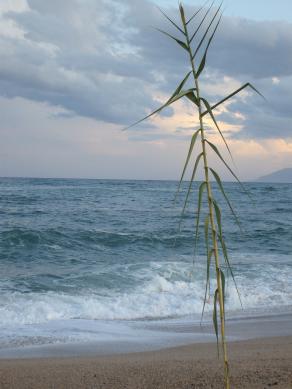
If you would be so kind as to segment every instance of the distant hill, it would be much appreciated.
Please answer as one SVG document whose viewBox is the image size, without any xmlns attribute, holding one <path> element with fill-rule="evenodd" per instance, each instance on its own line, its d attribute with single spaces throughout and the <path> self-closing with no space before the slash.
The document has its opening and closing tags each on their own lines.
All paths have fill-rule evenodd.
<svg viewBox="0 0 292 389">
<path fill-rule="evenodd" d="M 258 182 L 280 183 L 292 183 L 292 168 L 285 168 L 267 175 L 263 176 L 256 180 Z"/>
</svg>

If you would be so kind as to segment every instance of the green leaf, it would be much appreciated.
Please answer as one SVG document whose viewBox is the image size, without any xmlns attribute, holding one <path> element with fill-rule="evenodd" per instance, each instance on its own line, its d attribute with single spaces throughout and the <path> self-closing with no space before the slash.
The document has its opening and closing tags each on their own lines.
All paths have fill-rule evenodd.
<svg viewBox="0 0 292 389">
<path fill-rule="evenodd" d="M 206 252 L 208 258 L 209 250 L 209 215 L 207 215 L 205 219 L 204 228 L 205 234 L 205 238 Z"/>
<path fill-rule="evenodd" d="M 184 36 L 185 34 L 185 33 L 174 21 L 170 19 L 166 13 L 159 7 L 157 7 L 162 14 L 178 29 Z"/>
<path fill-rule="evenodd" d="M 210 0 L 207 0 L 204 4 L 204 5 L 199 8 L 198 11 L 195 12 L 192 16 L 186 23 L 187 26 L 197 15 L 206 5 L 209 1 Z M 213 2 L 212 5 L 214 2 L 213 0 Z"/>
<path fill-rule="evenodd" d="M 177 196 L 181 187 L 181 184 L 185 174 L 190 158 L 199 133 L 201 130 L 202 129 L 198 129 L 193 135 L 191 139 L 189 150 L 187 156 L 182 173 L 178 187 L 175 198 L 175 202 L 177 197 Z"/>
<path fill-rule="evenodd" d="M 172 103 L 178 100 L 183 97 L 187 97 L 188 95 L 189 94 L 196 90 L 195 88 L 190 88 L 192 89 L 184 90 L 182 91 L 175 96 L 171 99 L 170 103 Z"/>
<path fill-rule="evenodd" d="M 225 144 L 226 147 L 233 161 L 233 158 L 231 152 L 223 134 L 220 129 L 218 125 L 214 115 L 212 111 L 211 107 L 207 100 L 204 98 L 200 98 L 204 103 L 206 107 L 208 112 L 212 119 Z"/>
<path fill-rule="evenodd" d="M 213 175 L 218 185 L 220 190 L 224 197 L 235 219 L 235 220 L 239 227 L 242 232 L 242 230 L 241 225 L 239 220 L 227 196 L 225 191 L 221 180 L 218 174 L 211 168 L 209 168 Z"/>
<path fill-rule="evenodd" d="M 223 297 L 223 303 L 225 306 L 225 276 L 223 271 L 221 270 L 223 269 L 219 269 L 221 280 L 222 289 Z M 225 309 L 223 309 L 224 315 L 224 320 L 225 318 Z"/>
<path fill-rule="evenodd" d="M 207 184 L 206 182 L 202 182 L 199 188 L 198 202 L 197 211 L 197 220 L 196 224 L 195 241 L 195 251 L 196 251 L 198 239 L 199 224 L 200 218 L 201 209 L 202 203 L 202 199 L 203 193 L 207 186 Z"/>
<path fill-rule="evenodd" d="M 217 288 L 214 295 L 214 300 L 213 317 L 213 323 L 215 331 L 217 343 L 217 348 L 218 358 L 219 356 L 219 346 L 218 329 L 217 311 L 218 289 Z"/>
<path fill-rule="evenodd" d="M 180 3 L 179 6 L 180 13 L 181 15 L 181 19 L 184 26 L 186 26 L 186 22 L 184 9 L 182 3 Z"/>
<path fill-rule="evenodd" d="M 237 181 L 240 185 L 244 191 L 248 193 L 243 185 L 239 179 L 233 171 L 229 166 L 224 159 L 216 146 L 212 143 L 206 139 L 205 140 L 218 156 L 232 175 Z"/>
<path fill-rule="evenodd" d="M 160 32 L 164 34 L 174 40 L 183 48 L 187 51 L 189 52 L 189 49 L 186 43 L 174 37 L 168 33 L 160 29 L 156 29 Z"/>
<path fill-rule="evenodd" d="M 226 264 L 228 269 L 229 270 L 233 280 L 239 299 L 241 306 L 242 307 L 243 307 L 242 302 L 239 291 L 234 275 L 229 259 L 228 254 L 227 248 L 224 240 L 222 235 L 218 235 L 218 238 L 221 245 L 224 258 Z"/>
<path fill-rule="evenodd" d="M 207 45 L 202 59 L 196 74 L 196 78 L 200 78 L 199 77 L 205 66 L 207 54 L 209 47 L 212 41 L 218 27 L 220 23 L 222 15 L 221 15 L 209 40 Z"/>
<path fill-rule="evenodd" d="M 173 98 L 180 92 L 187 81 L 189 77 L 192 72 L 192 71 L 188 72 L 187 74 L 176 89 L 169 99 L 168 101 L 169 101 Z"/>
<path fill-rule="evenodd" d="M 217 103 L 211 107 L 212 112 L 215 108 L 216 108 L 221 104 L 228 100 L 230 98 L 234 96 L 242 90 L 246 88 L 246 87 L 250 87 L 252 89 L 263 98 L 265 99 L 265 98 L 252 84 L 248 83 L 246 83 L 238 89 L 233 92 L 223 99 L 221 100 Z M 204 116 L 208 113 L 208 110 L 207 110 L 203 112 L 201 116 L 203 117 Z"/>
<path fill-rule="evenodd" d="M 213 0 L 213 1 L 211 5 L 206 12 L 200 23 L 195 31 L 192 36 L 190 40 L 190 44 L 198 32 L 200 28 L 205 20 L 207 16 L 211 10 L 215 1 L 216 0 Z"/>
<path fill-rule="evenodd" d="M 211 147 L 221 160 L 230 172 L 237 181 L 240 182 L 238 178 L 231 168 L 229 166 L 222 156 L 217 147 L 212 143 L 206 139 L 205 138 L 205 142 L 209 144 L 210 148 Z"/>
<path fill-rule="evenodd" d="M 179 226 L 179 232 L 181 229 L 181 224 L 183 216 L 185 212 L 185 210 L 187 206 L 188 199 L 191 191 L 192 186 L 195 176 L 200 160 L 203 155 L 203 153 L 200 153 L 197 157 L 192 174 L 190 182 L 188 189 L 188 191 L 185 200 L 183 208 L 181 215 Z"/>
<path fill-rule="evenodd" d="M 199 163 L 202 156 L 203 156 L 203 152 L 197 156 L 196 160 L 192 174 L 188 190 L 187 195 L 186 197 L 184 206 L 183 211 L 183 213 L 185 209 L 187 204 L 188 199 L 191 189 L 192 184 L 194 180 L 195 176 L 198 166 Z"/>
<path fill-rule="evenodd" d="M 199 107 L 199 103 L 197 98 L 194 93 L 195 92 L 191 92 L 185 96 L 191 101 L 198 107 Z"/>
<path fill-rule="evenodd" d="M 154 111 L 148 115 L 134 123 L 127 127 L 122 130 L 124 131 L 138 124 L 156 114 L 160 112 L 165 108 L 181 98 L 187 95 L 195 90 L 195 88 L 192 88 L 184 91 L 180 91 L 185 83 L 191 72 L 189 72 L 185 78 L 181 83 L 179 86 L 169 99 L 164 104 Z"/>
<path fill-rule="evenodd" d="M 211 259 L 215 254 L 215 250 L 213 249 L 209 251 L 208 250 L 207 261 L 207 265 L 206 278 L 206 282 L 204 299 L 202 312 L 201 317 L 201 324 L 203 319 L 205 309 L 206 301 L 207 303 L 207 299 L 208 289 L 210 294 L 210 271 Z"/>
<path fill-rule="evenodd" d="M 214 15 L 212 19 L 201 40 L 194 53 L 192 58 L 194 59 L 199 50 L 203 43 L 211 27 L 219 12 L 222 6 L 222 3 L 221 3 Z"/>
<path fill-rule="evenodd" d="M 216 201 L 212 197 L 212 201 L 214 208 L 216 216 L 217 224 L 220 236 L 221 234 L 222 236 L 222 229 L 221 216 L 221 212 L 219 207 Z"/>
</svg>

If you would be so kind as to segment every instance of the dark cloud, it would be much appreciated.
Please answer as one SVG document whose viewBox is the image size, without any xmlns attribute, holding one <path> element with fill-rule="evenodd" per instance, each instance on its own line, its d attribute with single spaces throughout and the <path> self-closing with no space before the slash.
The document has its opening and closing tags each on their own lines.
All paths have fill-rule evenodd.
<svg viewBox="0 0 292 389">
<path fill-rule="evenodd" d="M 284 21 L 253 21 L 237 18 L 225 18 L 217 35 L 216 41 L 210 53 L 210 62 L 215 68 L 219 69 L 225 74 L 237 77 L 241 75 L 258 79 L 276 76 L 280 77 L 292 75 L 292 58 L 290 54 L 292 50 L 292 24 Z"/>
<path fill-rule="evenodd" d="M 18 96 L 59 106 L 68 111 L 61 115 L 76 115 L 89 117 L 108 122 L 124 125 L 135 121 L 159 105 L 155 98 L 155 92 L 171 93 L 187 70 L 187 60 L 182 49 L 172 41 L 156 31 L 153 27 L 159 27 L 176 34 L 175 29 L 165 20 L 155 5 L 147 0 L 86 0 L 82 2 L 75 0 L 28 0 L 29 10 L 19 13 L 8 13 L 5 17 L 14 21 L 24 32 L 24 38 L 0 37 L 0 86 L 1 94 L 12 98 Z M 275 133 L 286 138 L 291 132 L 291 113 L 290 105 L 292 90 L 292 23 L 267 21 L 261 22 L 235 18 L 225 17 L 210 51 L 209 60 L 214 77 L 228 76 L 245 81 L 253 81 L 268 98 L 268 104 L 254 96 L 243 102 L 236 97 L 221 119 L 233 124 L 239 123 L 233 113 L 241 111 L 246 118 L 243 130 L 236 136 L 247 137 L 270 137 Z M 281 83 L 272 84 L 271 77 L 280 77 Z M 172 8 L 167 10 L 171 16 L 176 17 L 176 11 Z M 165 117 L 174 113 L 171 108 L 164 112 Z M 276 133 L 274 127 L 281 124 Z"/>
</svg>

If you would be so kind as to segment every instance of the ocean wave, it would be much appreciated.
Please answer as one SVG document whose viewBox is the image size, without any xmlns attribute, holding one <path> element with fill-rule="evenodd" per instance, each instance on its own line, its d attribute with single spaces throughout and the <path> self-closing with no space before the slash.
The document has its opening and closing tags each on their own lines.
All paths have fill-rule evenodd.
<svg viewBox="0 0 292 389">
<path fill-rule="evenodd" d="M 116 247 L 137 244 L 143 244 L 150 247 L 157 244 L 162 244 L 169 247 L 174 245 L 178 247 L 185 244 L 192 244 L 192 236 L 185 234 L 178 235 L 173 229 L 159 234 L 148 232 L 118 232 L 102 230 L 80 230 L 78 229 L 72 230 L 56 228 L 40 229 L 33 229 L 16 227 L 2 232 L 0 238 L 1 247 L 6 248 L 19 246 L 24 248 L 43 244 L 56 244 L 60 246 L 68 246 L 68 244 L 75 245 L 76 247 L 89 244 L 96 244 L 108 247 Z"/>
<path fill-rule="evenodd" d="M 55 229 L 36 230 L 32 229 L 16 227 L 8 230 L 2 231 L 0 239 L 1 243 L 1 247 L 5 248 L 15 246 L 27 247 L 28 246 L 30 247 L 34 245 L 38 245 L 44 243 L 49 243 L 56 242 L 56 240 L 66 240 L 66 235 Z"/>
<path fill-rule="evenodd" d="M 180 317 L 188 315 L 200 315 L 202 311 L 205 287 L 203 279 L 198 282 L 187 279 L 184 273 L 184 279 L 176 280 L 177 276 L 169 272 L 168 277 L 156 274 L 152 279 L 145 282 L 133 289 L 132 293 L 118 293 L 103 296 L 93 291 L 79 294 L 69 294 L 53 292 L 41 293 L 24 293 L 14 292 L 2 294 L 0 308 L 0 326 L 43 323 L 54 320 L 84 319 L 95 320 L 119 320 L 158 319 L 173 317 Z M 237 276 L 237 282 L 244 310 L 264 308 L 270 310 L 274 307 L 285 306 L 291 304 L 292 295 L 291 280 L 282 273 L 273 279 L 273 275 L 268 272 L 264 274 L 267 278 L 256 282 L 251 277 Z M 230 312 L 241 310 L 241 305 L 233 281 L 228 279 L 226 291 L 226 309 Z M 208 298 L 205 310 L 210 313 L 213 308 L 213 302 L 214 282 L 211 286 L 211 294 Z"/>
</svg>

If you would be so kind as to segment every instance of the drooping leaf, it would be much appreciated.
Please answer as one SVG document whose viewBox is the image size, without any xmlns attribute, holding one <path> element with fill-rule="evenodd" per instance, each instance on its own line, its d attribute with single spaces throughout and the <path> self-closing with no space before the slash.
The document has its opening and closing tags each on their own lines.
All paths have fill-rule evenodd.
<svg viewBox="0 0 292 389">
<path fill-rule="evenodd" d="M 206 139 L 205 138 L 205 142 L 209 144 L 209 145 L 218 156 L 232 175 L 240 185 L 244 191 L 248 193 L 243 185 L 237 176 L 229 166 L 222 156 L 217 147 L 212 143 Z"/>
<path fill-rule="evenodd" d="M 211 27 L 219 12 L 222 6 L 222 3 L 221 3 L 210 22 L 201 40 L 194 53 L 192 58 L 194 59 L 195 58 L 203 43 Z"/>
<path fill-rule="evenodd" d="M 205 50 L 204 54 L 197 71 L 196 74 L 196 78 L 200 78 L 199 77 L 205 66 L 207 54 L 209 47 L 212 41 L 218 27 L 220 23 L 222 15 L 221 15 L 210 38 L 209 39 L 208 43 Z"/>
<path fill-rule="evenodd" d="M 211 142 L 206 139 L 205 138 L 205 142 L 209 144 L 209 145 L 214 151 L 230 172 L 237 181 L 240 182 L 238 178 L 231 168 L 229 166 L 222 156 L 217 147 Z"/>
<path fill-rule="evenodd" d="M 204 17 L 202 19 L 197 28 L 194 32 L 190 40 L 190 44 L 191 43 L 200 29 L 207 16 L 211 10 L 215 1 L 216 0 L 213 0 L 211 5 L 205 13 Z"/>
<path fill-rule="evenodd" d="M 221 216 L 221 212 L 219 207 L 217 203 L 213 197 L 212 202 L 214 207 L 217 223 L 218 228 L 220 236 L 221 234 L 222 236 L 222 229 Z"/>
<path fill-rule="evenodd" d="M 242 228 L 239 220 L 233 208 L 225 191 L 221 180 L 219 176 L 216 172 L 216 171 L 211 168 L 209 168 L 213 175 L 217 183 L 219 188 L 225 199 L 234 217 L 236 222 L 241 230 L 242 232 Z"/>
<path fill-rule="evenodd" d="M 175 199 L 176 200 L 178 194 L 181 187 L 181 184 L 185 174 L 189 161 L 193 151 L 194 146 L 196 142 L 198 135 L 201 130 L 200 127 L 193 135 L 191 139 L 189 150 L 187 156 L 182 173 L 178 187 L 176 194 Z"/>
<path fill-rule="evenodd" d="M 208 258 L 209 250 L 209 215 L 207 215 L 205 219 L 204 227 L 205 235 L 206 254 Z"/>
<path fill-rule="evenodd" d="M 195 250 L 196 252 L 198 238 L 199 226 L 200 216 L 202 203 L 202 199 L 203 193 L 207 186 L 207 184 L 204 180 L 204 182 L 202 182 L 199 188 L 198 202 L 197 211 L 196 231 L 195 234 Z"/>
<path fill-rule="evenodd" d="M 173 25 L 184 35 L 185 35 L 185 33 L 173 20 L 169 18 L 167 14 L 159 7 L 157 7 L 162 14 L 169 20 L 172 24 Z"/>
<path fill-rule="evenodd" d="M 160 29 L 156 29 L 160 32 L 164 34 L 169 37 L 175 41 L 183 48 L 187 51 L 189 50 L 187 44 L 184 42 L 176 38 L 170 34 Z"/>
<path fill-rule="evenodd" d="M 223 303 L 225 306 L 225 276 L 223 271 L 221 270 L 223 269 L 219 269 L 221 281 L 222 288 L 223 298 Z M 223 309 L 224 315 L 224 320 L 225 318 L 225 309 Z"/>
<path fill-rule="evenodd" d="M 207 299 L 208 289 L 210 294 L 210 271 L 211 259 L 215 254 L 215 250 L 213 249 L 209 251 L 207 257 L 207 264 L 206 279 L 205 292 L 203 305 L 201 317 L 201 324 L 203 319 Z"/>
<path fill-rule="evenodd" d="M 220 135 L 223 140 L 231 158 L 233 159 L 231 152 L 223 134 L 220 129 L 218 124 L 213 113 L 210 105 L 206 99 L 205 98 L 201 98 L 201 99 L 204 103 L 208 112 L 212 119 L 217 129 L 220 134 Z"/>
<path fill-rule="evenodd" d="M 218 289 L 216 289 L 214 296 L 214 300 L 213 317 L 213 323 L 216 336 L 217 344 L 217 348 L 218 358 L 219 356 L 219 346 L 218 329 L 217 311 L 217 305 L 218 293 Z"/>
<path fill-rule="evenodd" d="M 183 208 L 181 215 L 181 217 L 179 225 L 179 231 L 180 231 L 182 219 L 185 212 L 185 210 L 187 206 L 188 200 L 191 190 L 192 186 L 195 176 L 200 160 L 203 155 L 203 153 L 201 153 L 197 156 L 196 161 L 194 167 L 189 185 L 187 194 L 185 200 Z"/>
<path fill-rule="evenodd" d="M 247 83 L 242 86 L 217 103 L 211 107 L 212 112 L 215 108 L 216 108 L 221 104 L 228 100 L 230 98 L 234 96 L 241 91 L 247 87 L 249 87 L 252 89 L 263 98 L 265 99 L 265 98 L 252 84 L 248 83 Z M 208 110 L 207 110 L 203 112 L 201 116 L 203 117 L 204 116 L 208 113 Z"/>
<path fill-rule="evenodd" d="M 230 273 L 238 295 L 241 306 L 242 308 L 242 302 L 239 291 L 234 275 L 232 268 L 230 264 L 227 248 L 224 240 L 222 235 L 218 235 L 218 238 L 221 245 L 224 258 L 225 262 Z"/>
<path fill-rule="evenodd" d="M 207 215 L 205 219 L 205 223 L 204 227 L 205 233 L 205 238 L 206 252 L 207 262 L 206 281 L 206 288 L 204 302 L 204 306 L 205 306 L 207 295 L 208 287 L 209 289 L 209 294 L 210 292 L 210 266 L 211 262 L 212 254 L 215 255 L 215 253 L 214 248 L 210 250 L 209 249 L 209 215 Z M 202 314 L 202 318 L 203 318 L 204 308 L 203 306 Z"/>
</svg>

